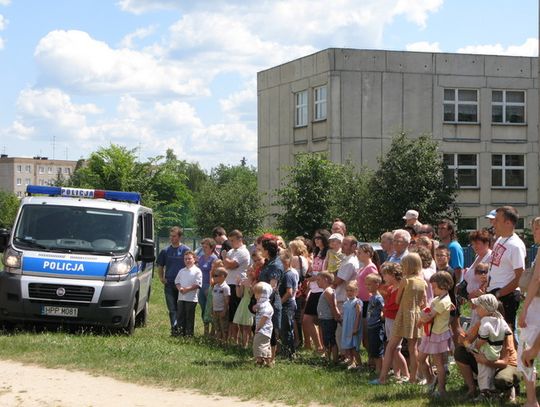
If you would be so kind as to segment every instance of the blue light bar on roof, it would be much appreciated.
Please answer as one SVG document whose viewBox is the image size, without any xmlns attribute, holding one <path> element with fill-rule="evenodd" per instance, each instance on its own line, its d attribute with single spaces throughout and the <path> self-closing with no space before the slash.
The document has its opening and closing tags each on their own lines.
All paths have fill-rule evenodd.
<svg viewBox="0 0 540 407">
<path fill-rule="evenodd" d="M 35 194 L 39 194 L 53 196 L 57 196 L 81 198 L 97 199 L 100 198 L 108 200 L 130 202 L 139 204 L 141 200 L 141 195 L 137 192 L 129 192 L 117 191 L 99 190 L 79 188 L 58 187 L 50 186 L 46 186 L 28 185 L 26 191 L 30 195 Z"/>
</svg>

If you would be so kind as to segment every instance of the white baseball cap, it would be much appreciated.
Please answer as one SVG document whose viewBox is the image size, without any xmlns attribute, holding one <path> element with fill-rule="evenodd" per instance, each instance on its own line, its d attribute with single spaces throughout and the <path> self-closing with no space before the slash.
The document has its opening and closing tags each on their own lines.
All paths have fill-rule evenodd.
<svg viewBox="0 0 540 407">
<path fill-rule="evenodd" d="M 496 209 L 492 210 L 484 217 L 490 219 L 494 219 L 496 216 Z"/>
<path fill-rule="evenodd" d="M 419 215 L 419 212 L 415 210 L 408 210 L 404 216 L 403 215 L 403 219 L 407 220 L 412 219 L 418 219 Z"/>
<path fill-rule="evenodd" d="M 341 243 L 343 240 L 343 235 L 339 233 L 336 233 L 332 234 L 329 238 L 329 240 L 339 240 Z"/>
</svg>

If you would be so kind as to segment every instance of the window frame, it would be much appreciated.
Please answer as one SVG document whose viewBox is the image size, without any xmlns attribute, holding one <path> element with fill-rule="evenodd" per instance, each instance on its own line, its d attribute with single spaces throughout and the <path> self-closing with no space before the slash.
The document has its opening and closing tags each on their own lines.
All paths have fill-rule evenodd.
<svg viewBox="0 0 540 407">
<path fill-rule="evenodd" d="M 478 218 L 473 216 L 468 217 L 466 216 L 459 218 L 457 222 L 457 226 L 459 231 L 470 232 L 476 230 L 478 230 Z M 475 224 L 475 227 L 472 229 L 469 228 L 465 229 L 460 226 L 460 222 L 461 222 L 466 219 L 469 220 L 474 220 Z"/>
<path fill-rule="evenodd" d="M 308 110 L 309 105 L 308 98 L 308 90 L 307 89 L 294 93 L 294 127 L 296 128 L 307 127 L 309 119 L 308 115 L 309 109 Z M 305 99 L 299 101 L 299 96 L 305 96 Z"/>
<path fill-rule="evenodd" d="M 319 121 L 323 121 L 327 119 L 327 108 L 328 92 L 327 85 L 325 84 L 320 86 L 314 87 L 313 91 L 314 109 L 313 113 L 315 122 Z M 324 89 L 324 98 L 325 99 L 321 98 L 321 94 Z"/>
<path fill-rule="evenodd" d="M 447 165 L 447 169 L 453 170 L 454 174 L 454 178 L 458 189 L 479 189 L 479 174 L 480 170 L 479 165 L 479 153 L 443 153 L 443 160 L 445 155 L 449 155 L 453 156 L 453 165 Z M 476 186 L 463 186 L 459 185 L 458 180 L 458 173 L 459 169 L 476 169 Z M 476 156 L 476 166 L 470 165 L 459 165 L 458 155 L 472 155 Z"/>
<path fill-rule="evenodd" d="M 479 124 L 479 119 L 480 97 L 479 89 L 473 88 L 443 88 L 443 110 L 442 115 L 443 123 L 452 124 Z M 459 121 L 459 105 L 472 105 L 476 106 L 476 121 Z M 459 95 L 459 91 L 476 91 L 476 101 L 459 101 L 458 97 Z M 449 104 L 452 104 L 454 107 L 454 120 L 445 120 L 445 114 L 444 107 Z M 454 100 L 445 100 L 445 94 L 448 89 L 454 91 Z"/>
<path fill-rule="evenodd" d="M 516 153 L 509 154 L 505 153 L 491 153 L 491 189 L 527 189 L 527 170 L 527 159 L 526 154 Z M 521 168 L 523 171 L 523 186 L 506 186 L 506 170 L 520 170 Z M 506 166 L 506 157 L 511 155 L 523 156 L 523 166 Z M 502 172 L 502 185 L 499 186 L 493 185 L 493 169 L 500 169 Z M 493 156 L 498 155 L 502 156 L 501 165 L 493 165 Z"/>
<path fill-rule="evenodd" d="M 492 124 L 499 125 L 527 125 L 527 91 L 520 89 L 492 89 L 491 110 L 491 118 Z M 507 106 L 516 106 L 523 107 L 523 122 L 511 122 L 506 120 L 506 110 Z M 507 92 L 519 92 L 523 93 L 523 103 L 519 102 L 506 102 L 506 96 Z M 502 106 L 502 121 L 500 122 L 493 121 L 493 106 Z M 493 92 L 502 92 L 502 102 L 493 102 Z"/>
</svg>

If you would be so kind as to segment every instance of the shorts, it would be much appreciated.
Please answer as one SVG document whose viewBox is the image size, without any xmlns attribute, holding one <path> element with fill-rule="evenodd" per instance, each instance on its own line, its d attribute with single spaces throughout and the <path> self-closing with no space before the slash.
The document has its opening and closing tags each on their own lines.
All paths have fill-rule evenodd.
<svg viewBox="0 0 540 407">
<path fill-rule="evenodd" d="M 321 329 L 322 333 L 323 343 L 326 348 L 328 348 L 337 345 L 336 338 L 337 321 L 333 319 L 319 319 L 319 325 Z"/>
<path fill-rule="evenodd" d="M 229 285 L 230 287 L 229 307 L 228 314 L 229 322 L 232 323 L 234 318 L 234 316 L 239 305 L 241 298 L 239 298 L 236 294 L 236 285 Z"/>
<path fill-rule="evenodd" d="M 384 325 L 381 324 L 371 327 L 368 326 L 367 332 L 368 334 L 367 338 L 368 344 L 367 348 L 368 352 L 368 356 L 372 358 L 379 358 L 383 357 L 384 353 L 384 340 L 385 338 L 383 326 Z"/>
<path fill-rule="evenodd" d="M 384 324 L 385 331 L 385 335 L 387 342 L 392 336 L 392 331 L 395 319 L 385 318 Z M 402 349 L 402 340 L 400 340 L 398 345 L 396 349 L 399 351 Z"/>
<path fill-rule="evenodd" d="M 272 355 L 270 343 L 270 337 L 264 335 L 260 333 L 256 333 L 253 340 L 253 356 L 256 358 L 271 358 Z"/>
<path fill-rule="evenodd" d="M 315 316 L 319 315 L 317 313 L 317 307 L 320 296 L 323 292 L 319 292 L 317 293 L 310 293 L 308 297 L 304 312 L 305 315 Z"/>
<path fill-rule="evenodd" d="M 224 316 L 220 315 L 220 311 L 213 311 L 212 316 L 212 323 L 214 327 L 215 333 L 219 333 L 228 334 L 229 322 L 228 313 Z"/>
</svg>

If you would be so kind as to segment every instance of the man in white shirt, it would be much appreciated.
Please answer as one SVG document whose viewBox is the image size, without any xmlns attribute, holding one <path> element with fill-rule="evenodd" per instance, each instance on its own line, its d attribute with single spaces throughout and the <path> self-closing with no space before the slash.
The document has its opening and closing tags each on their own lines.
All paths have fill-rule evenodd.
<svg viewBox="0 0 540 407">
<path fill-rule="evenodd" d="M 229 329 L 229 340 L 234 344 L 238 344 L 238 334 L 239 332 L 238 325 L 233 323 L 234 315 L 241 299 L 236 294 L 236 286 L 239 280 L 247 276 L 247 271 L 250 261 L 250 254 L 243 241 L 243 234 L 238 230 L 234 230 L 228 233 L 228 239 L 231 245 L 232 249 L 228 251 L 226 255 L 223 259 L 224 267 L 229 271 L 225 282 L 229 285 L 231 293 L 229 303 L 229 320 L 230 324 Z"/>
<path fill-rule="evenodd" d="M 332 286 L 335 290 L 335 293 L 338 309 L 342 315 L 343 309 L 343 303 L 347 300 L 346 289 L 347 283 L 350 281 L 356 280 L 359 267 L 359 262 L 356 255 L 356 251 L 358 243 L 356 238 L 351 235 L 344 237 L 342 244 L 342 253 L 346 256 L 342 261 L 334 279 Z M 339 324 L 336 333 L 337 342 L 339 347 L 341 335 L 341 324 Z"/>
<path fill-rule="evenodd" d="M 493 248 L 489 272 L 489 282 L 487 290 L 490 293 L 495 295 L 503 305 L 504 309 L 504 316 L 506 321 L 515 333 L 515 323 L 517 310 L 519 306 L 520 293 L 517 289 L 520 277 L 524 270 L 525 265 L 526 249 L 523 242 L 514 231 L 519 215 L 516 209 L 510 206 L 504 206 L 497 209 L 494 222 L 495 232 L 498 237 Z"/>
</svg>

